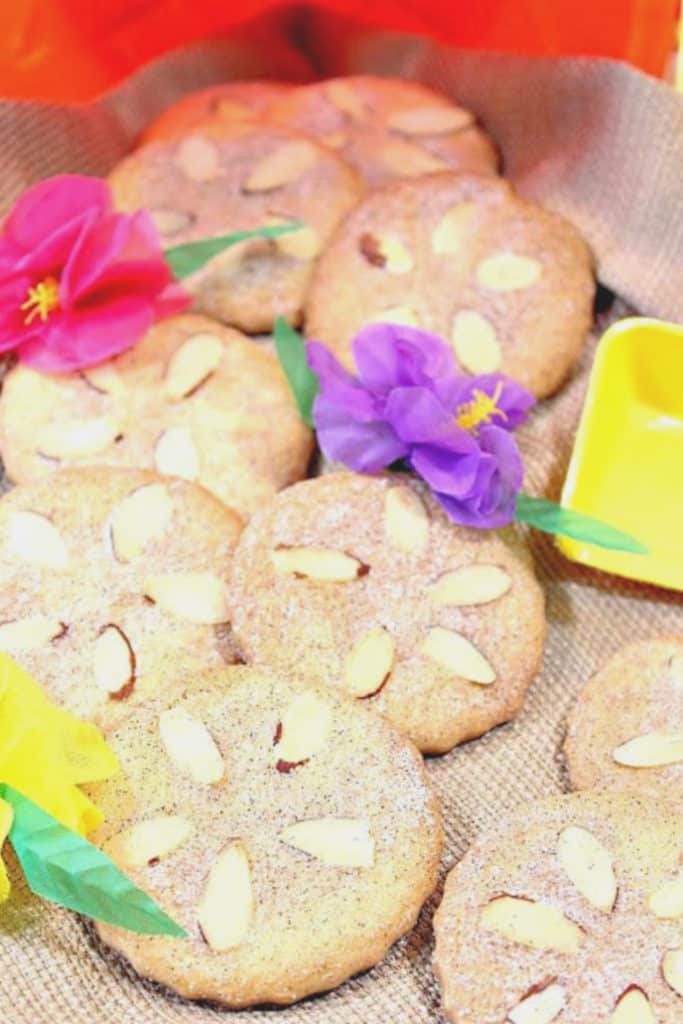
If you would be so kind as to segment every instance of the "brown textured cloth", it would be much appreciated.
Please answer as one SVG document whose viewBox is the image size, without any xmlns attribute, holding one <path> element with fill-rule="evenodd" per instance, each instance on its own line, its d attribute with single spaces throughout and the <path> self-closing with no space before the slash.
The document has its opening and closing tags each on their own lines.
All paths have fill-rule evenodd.
<svg viewBox="0 0 683 1024">
<path fill-rule="evenodd" d="M 455 53 L 421 40 L 373 35 L 356 38 L 335 33 L 335 65 L 325 59 L 331 26 L 314 18 L 302 26 L 300 14 L 292 23 L 322 72 L 363 70 L 412 77 L 446 90 L 477 111 L 502 147 L 507 171 L 525 193 L 564 213 L 582 229 L 594 248 L 601 279 L 632 307 L 651 314 L 683 320 L 683 293 L 680 258 L 683 248 L 683 103 L 667 88 L 624 66 L 597 60 L 540 60 Z M 543 670 L 530 689 L 524 712 L 515 722 L 428 764 L 443 807 L 447 836 L 444 871 L 463 853 L 475 833 L 521 802 L 563 789 L 565 778 L 559 753 L 565 716 L 582 681 L 624 642 L 683 627 L 682 596 L 624 581 L 567 563 L 546 536 L 531 534 L 531 543 L 546 594 L 550 629 Z M 225 1011 L 183 1001 L 137 978 L 124 962 L 101 947 L 87 923 L 31 896 L 9 855 L 13 878 L 12 899 L 0 908 L 0 1020 L 5 1024 L 164 1024 L 225 1019 Z M 106 98 L 80 109 L 48 108 L 27 104 L 0 104 L 0 181 L 4 208 L 29 182 L 66 170 L 105 173 L 125 151 L 147 120 L 184 92 L 230 77 L 300 73 L 301 59 L 283 43 L 279 61 L 267 60 L 252 38 L 192 47 L 152 64 Z M 436 1024 L 443 1021 L 431 965 L 431 918 L 439 893 L 426 906 L 416 930 L 396 945 L 384 963 L 335 992 L 277 1013 L 277 1020 L 315 1024 Z M 529 489 L 556 497 L 565 472 L 591 360 L 590 350 L 572 381 L 556 399 L 543 404 L 523 433 Z M 273 1021 L 274 1011 L 260 1010 L 229 1014 L 231 1021 Z"/>
</svg>

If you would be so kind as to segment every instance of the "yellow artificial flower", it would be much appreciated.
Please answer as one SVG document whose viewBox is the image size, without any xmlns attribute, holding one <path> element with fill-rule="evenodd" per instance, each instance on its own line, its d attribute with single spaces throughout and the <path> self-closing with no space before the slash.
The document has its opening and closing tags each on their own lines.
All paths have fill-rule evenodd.
<svg viewBox="0 0 683 1024">
<path fill-rule="evenodd" d="M 81 783 L 101 781 L 118 771 L 118 761 L 96 727 L 81 721 L 51 704 L 36 681 L 8 656 L 0 652 L 0 782 L 10 785 L 70 829 L 84 836 L 102 822 L 102 814 L 78 787 Z M 12 808 L 0 799 L 0 850 L 12 824 Z M 0 901 L 5 900 L 10 890 L 6 872 L 0 859 Z"/>
</svg>

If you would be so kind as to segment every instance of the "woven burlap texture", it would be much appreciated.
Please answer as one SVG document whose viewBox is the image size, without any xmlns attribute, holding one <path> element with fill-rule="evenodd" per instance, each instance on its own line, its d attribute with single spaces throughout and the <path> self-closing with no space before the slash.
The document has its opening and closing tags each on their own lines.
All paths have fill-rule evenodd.
<svg viewBox="0 0 683 1024">
<path fill-rule="evenodd" d="M 583 230 L 594 249 L 601 280 L 618 293 L 617 314 L 630 306 L 651 314 L 683 320 L 680 255 L 683 250 L 683 107 L 668 89 L 628 68 L 596 60 L 546 61 L 456 53 L 421 40 L 374 35 L 359 36 L 340 56 L 345 71 L 361 70 L 412 77 L 449 91 L 477 111 L 502 145 L 507 172 L 525 193 L 566 214 Z M 0 1021 L 7 1024 L 154 1024 L 218 1020 L 304 1022 L 311 1024 L 442 1024 L 439 997 L 431 966 L 431 919 L 441 891 L 425 907 L 416 930 L 397 944 L 382 965 L 329 994 L 284 1010 L 227 1011 L 181 1000 L 138 978 L 122 960 L 102 948 L 88 924 L 31 896 L 10 856 L 13 884 L 11 900 L 0 908 Z M 446 832 L 443 874 L 463 853 L 477 831 L 495 827 L 505 812 L 531 799 L 566 788 L 560 751 L 565 718 L 581 683 L 623 643 L 683 627 L 681 596 L 590 571 L 563 560 L 547 537 L 533 533 L 530 542 L 547 599 L 549 632 L 543 668 L 530 690 L 519 720 L 427 764 L 443 808 Z M 234 39 L 189 48 L 152 64 L 105 99 L 78 109 L 36 107 L 32 104 L 0 103 L 0 180 L 4 207 L 28 183 L 63 170 L 104 174 L 127 149 L 146 121 L 185 91 L 241 75 L 285 75 L 302 61 L 283 38 L 279 63 L 262 46 Z M 530 491 L 556 497 L 565 472 L 592 358 L 592 345 L 568 387 L 538 410 L 522 436 Z M 313 21 L 302 37 L 300 16 L 296 17 L 297 37 L 312 41 L 321 27 Z"/>
</svg>

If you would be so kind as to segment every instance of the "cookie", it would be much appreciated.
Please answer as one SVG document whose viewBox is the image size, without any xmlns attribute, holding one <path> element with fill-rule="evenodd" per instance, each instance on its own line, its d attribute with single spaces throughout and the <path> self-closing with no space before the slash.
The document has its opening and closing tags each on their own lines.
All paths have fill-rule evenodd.
<svg viewBox="0 0 683 1024">
<path fill-rule="evenodd" d="M 683 635 L 654 638 L 628 646 L 621 650 L 585 685 L 569 718 L 565 749 L 572 784 L 575 789 L 603 789 L 640 792 L 647 797 L 675 800 L 683 806 Z"/>
<path fill-rule="evenodd" d="M 63 466 L 100 464 L 146 468 L 198 482 L 246 518 L 278 489 L 305 476 L 313 445 L 311 432 L 304 426 L 294 404 L 286 379 L 273 352 L 206 317 L 187 315 L 163 320 L 133 349 L 112 360 L 80 373 L 49 375 L 19 364 L 8 373 L 0 400 L 0 448 L 9 478 L 21 483 L 39 479 Z"/>
<path fill-rule="evenodd" d="M 231 123 L 236 121 L 251 120 L 264 113 L 273 103 L 289 94 L 296 87 L 283 82 L 250 80 L 228 82 L 189 94 L 167 108 L 147 127 L 141 139 L 141 144 L 157 140 L 175 139 L 191 133 L 205 122 L 216 118 Z"/>
<path fill-rule="evenodd" d="M 227 585 L 235 546 L 242 525 L 238 516 L 197 485 L 139 470 L 97 467 L 62 471 L 34 484 L 17 487 L 0 499 L 0 650 L 7 652 L 42 684 L 50 698 L 82 717 L 106 727 L 166 684 L 166 678 L 180 663 L 195 669 L 220 664 L 233 657 L 227 630 Z"/>
<path fill-rule="evenodd" d="M 367 183 L 374 187 L 395 179 L 448 170 L 495 174 L 498 166 L 498 154 L 490 137 L 478 126 L 473 113 L 454 104 L 444 95 L 414 82 L 366 75 L 333 79 L 295 88 L 270 107 L 269 116 L 317 138 L 334 149 L 360 171 Z"/>
<path fill-rule="evenodd" d="M 623 794 L 584 793 L 551 798 L 523 808 L 476 841 L 448 877 L 442 902 L 435 919 L 436 944 L 435 961 L 447 1017 L 457 1024 L 681 1024 L 683 1003 L 683 905 L 680 901 L 680 873 L 683 820 L 670 806 Z"/>
<path fill-rule="evenodd" d="M 502 371 L 542 398 L 558 390 L 579 356 L 590 328 L 595 285 L 588 248 L 572 226 L 562 218 L 516 197 L 509 185 L 500 179 L 445 174 L 392 184 L 370 194 L 341 224 L 318 264 L 306 306 L 307 335 L 327 344 L 347 365 L 352 366 L 351 343 L 359 328 L 372 321 L 401 323 L 422 328 L 448 340 L 463 371 L 475 374 Z"/>
<path fill-rule="evenodd" d="M 111 780 L 90 789 L 107 822 L 92 838 L 187 931 L 187 940 L 142 936 L 99 923 L 98 930 L 103 940 L 124 954 L 139 972 L 193 999 L 209 999 L 235 1007 L 261 1003 L 288 1003 L 341 984 L 346 978 L 379 962 L 395 940 L 413 926 L 422 905 L 435 886 L 441 846 L 440 813 L 417 750 L 384 721 L 343 696 L 267 670 L 233 667 L 193 678 L 191 691 L 161 708 L 140 710 L 109 738 L 123 771 Z"/>
<path fill-rule="evenodd" d="M 254 516 L 242 536 L 236 553 L 231 591 L 232 621 L 235 639 L 245 660 L 296 673 L 345 691 L 386 716 L 425 752 L 443 752 L 516 716 L 540 662 L 545 632 L 543 595 L 525 550 L 504 534 L 456 527 L 422 485 L 407 475 L 375 477 L 334 473 L 295 485 L 280 494 Z"/>
<path fill-rule="evenodd" d="M 129 155 L 111 172 L 110 181 L 118 208 L 127 211 L 147 207 L 161 235 L 164 248 L 191 241 L 279 223 L 301 222 L 303 228 L 278 238 L 247 240 L 221 253 L 183 282 L 194 297 L 195 309 L 251 333 L 269 332 L 278 313 L 298 324 L 314 261 L 342 216 L 354 205 L 364 188 L 357 174 L 334 152 L 282 127 L 214 121 L 180 140 L 152 142 Z"/>
</svg>

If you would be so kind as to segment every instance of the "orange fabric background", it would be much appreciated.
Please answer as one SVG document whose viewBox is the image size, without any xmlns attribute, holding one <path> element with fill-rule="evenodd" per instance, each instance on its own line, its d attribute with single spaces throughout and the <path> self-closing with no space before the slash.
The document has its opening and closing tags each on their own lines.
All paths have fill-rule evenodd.
<svg viewBox="0 0 683 1024">
<path fill-rule="evenodd" d="M 287 11 L 274 0 L 91 0 L 2 0 L 0 16 L 0 96 L 75 101 L 89 99 L 111 86 L 150 59 L 185 42 L 224 33 L 253 16 L 272 9 L 274 29 L 289 17 Z M 673 48 L 678 0 L 430 0 L 318 0 L 317 6 L 354 16 L 366 24 L 427 34 L 451 45 L 532 54 L 568 54 L 603 55 L 625 59 L 655 75 L 660 75 Z"/>
</svg>

